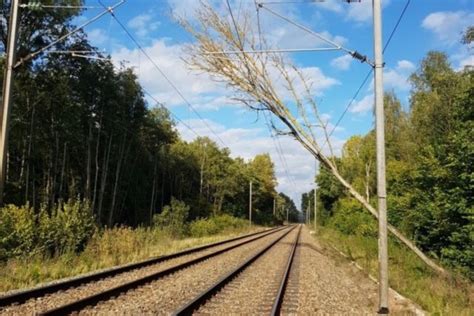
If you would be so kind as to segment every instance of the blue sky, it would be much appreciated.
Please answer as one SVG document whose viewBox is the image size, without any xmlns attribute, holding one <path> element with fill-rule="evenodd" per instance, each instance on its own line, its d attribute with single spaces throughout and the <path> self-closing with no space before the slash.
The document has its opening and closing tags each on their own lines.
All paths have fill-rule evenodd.
<svg viewBox="0 0 474 316">
<path fill-rule="evenodd" d="M 294 198 L 299 207 L 300 195 L 310 189 L 314 174 L 315 162 L 297 142 L 287 137 L 278 137 L 277 141 L 273 140 L 263 118 L 231 100 L 232 91 L 202 75 L 189 71 L 183 61 L 183 47 L 193 40 L 174 22 L 173 14 L 192 18 L 193 9 L 199 4 L 199 0 L 129 0 L 115 10 L 116 17 L 127 27 L 153 59 L 204 119 L 206 124 L 196 116 L 111 17 L 107 15 L 86 28 L 89 38 L 94 45 L 112 56 L 114 62 L 124 61 L 130 66 L 134 67 L 142 85 L 177 116 L 202 136 L 208 136 L 219 142 L 214 133 L 230 148 L 233 156 L 240 156 L 248 159 L 259 153 L 269 152 L 275 163 L 279 190 Z M 474 65 L 473 50 L 459 43 L 462 31 L 470 24 L 474 24 L 474 0 L 412 0 L 401 23 L 384 56 L 386 64 L 384 72 L 385 88 L 394 91 L 402 101 L 403 105 L 408 109 L 410 85 L 406 78 L 417 69 L 420 60 L 431 50 L 440 50 L 447 53 L 454 68 L 459 69 L 467 65 Z M 268 5 L 274 10 L 351 49 L 372 57 L 372 23 L 371 0 L 364 0 L 360 3 L 348 4 L 340 0 L 328 0 L 322 3 L 292 3 Z M 353 60 L 339 51 L 294 53 L 288 56 L 297 65 L 315 82 L 315 95 L 321 112 L 330 124 L 335 124 L 369 70 L 369 66 Z M 331 141 L 339 153 L 344 142 L 352 135 L 365 133 L 373 127 L 372 108 L 373 93 L 370 79 L 334 133 Z M 277 48 L 309 48 L 326 46 L 309 34 L 262 10 L 260 14 L 263 35 Z M 383 36 L 385 41 L 391 32 L 407 0 L 383 0 Z M 231 5 L 236 15 L 246 10 L 257 19 L 253 0 L 231 0 Z M 80 23 L 99 13 L 101 9 L 88 9 L 75 22 Z M 191 140 L 196 136 L 182 124 L 178 124 L 177 128 L 186 140 Z M 224 10 L 225 0 L 209 0 L 219 10 Z M 97 0 L 87 0 L 86 4 L 95 7 L 99 5 Z M 112 5 L 119 1 L 103 0 L 106 5 Z M 283 155 L 278 154 L 277 146 L 281 146 Z"/>
</svg>

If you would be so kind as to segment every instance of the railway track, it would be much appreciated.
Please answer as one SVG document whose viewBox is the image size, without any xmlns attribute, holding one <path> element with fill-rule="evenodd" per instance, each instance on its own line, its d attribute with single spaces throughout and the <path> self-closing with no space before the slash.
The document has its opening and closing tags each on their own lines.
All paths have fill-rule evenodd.
<svg viewBox="0 0 474 316">
<path fill-rule="evenodd" d="M 27 314 L 62 315 L 76 311 L 97 303 L 139 286 L 171 274 L 214 257 L 269 237 L 286 229 L 284 226 L 250 234 L 186 250 L 180 252 L 114 268 L 107 270 L 27 290 L 6 295 L 0 297 L 0 314 Z"/>
<path fill-rule="evenodd" d="M 44 287 L 6 296 L 0 297 L 0 304 L 9 302 L 9 306 L 0 306 L 0 315 L 168 315 L 280 315 L 373 314 L 376 307 L 376 284 L 348 266 L 338 264 L 325 254 L 306 229 L 300 225 L 272 229 L 200 247 L 126 266 L 117 268 L 53 285 L 57 291 Z M 416 314 L 407 302 L 401 302 L 399 308 L 406 315 Z"/>
<path fill-rule="evenodd" d="M 189 315 L 193 314 L 200 315 L 247 314 L 280 315 L 284 296 L 301 231 L 301 226 L 290 234 L 279 237 L 218 280 L 208 288 L 173 312 L 173 315 Z"/>
</svg>

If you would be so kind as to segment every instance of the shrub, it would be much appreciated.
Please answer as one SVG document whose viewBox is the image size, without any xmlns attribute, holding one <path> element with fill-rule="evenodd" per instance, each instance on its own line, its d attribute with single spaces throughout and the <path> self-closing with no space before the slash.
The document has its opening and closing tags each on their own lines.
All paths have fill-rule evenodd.
<svg viewBox="0 0 474 316">
<path fill-rule="evenodd" d="M 241 228 L 249 224 L 247 221 L 242 219 L 236 218 L 226 214 L 204 219 L 199 219 L 194 221 L 190 223 L 189 228 L 190 235 L 196 237 L 200 237 L 219 233 L 225 230 Z"/>
<path fill-rule="evenodd" d="M 0 260 L 5 260 L 9 258 L 18 257 L 34 254 L 40 254 L 51 255 L 59 253 L 76 252 L 82 251 L 87 242 L 96 230 L 95 222 L 88 203 L 80 200 L 70 200 L 67 203 L 54 207 L 50 214 L 44 207 L 40 210 L 39 214 L 35 214 L 34 210 L 27 205 L 20 207 L 9 205 L 0 209 Z"/>
<path fill-rule="evenodd" d="M 338 201 L 334 206 L 334 215 L 330 221 L 330 226 L 347 235 L 370 236 L 377 236 L 377 228 L 376 223 L 371 215 L 365 211 L 357 201 L 351 198 L 345 198 Z"/>
<path fill-rule="evenodd" d="M 18 256 L 32 252 L 35 246 L 35 215 L 33 209 L 26 205 L 22 207 L 18 207 L 13 205 L 8 205 L 0 209 L 0 260 L 4 260 L 13 257 Z"/>
<path fill-rule="evenodd" d="M 78 252 L 83 250 L 87 242 L 92 236 L 96 229 L 94 218 L 90 209 L 89 203 L 85 201 L 75 200 L 69 200 L 66 204 L 59 205 L 52 210 L 50 215 L 43 207 L 38 217 L 38 225 L 39 243 L 48 253 L 52 254 L 70 252 Z"/>
<path fill-rule="evenodd" d="M 164 207 L 162 213 L 154 215 L 153 220 L 154 226 L 158 227 L 168 232 L 174 236 L 181 236 L 185 234 L 186 228 L 186 224 L 185 222 L 188 216 L 189 211 L 190 207 L 183 202 L 172 198 L 171 205 Z"/>
</svg>

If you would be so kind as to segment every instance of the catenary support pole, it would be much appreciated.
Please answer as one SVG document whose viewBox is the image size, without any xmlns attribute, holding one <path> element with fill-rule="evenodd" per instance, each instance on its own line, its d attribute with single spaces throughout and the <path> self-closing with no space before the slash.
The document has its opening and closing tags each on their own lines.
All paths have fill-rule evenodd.
<svg viewBox="0 0 474 316">
<path fill-rule="evenodd" d="M 252 225 L 252 181 L 250 181 L 249 186 L 249 225 Z"/>
<path fill-rule="evenodd" d="M 379 314 L 389 314 L 388 297 L 388 252 L 387 229 L 386 185 L 385 170 L 385 143 L 384 130 L 383 73 L 382 30 L 381 0 L 373 0 L 373 25 L 375 69 L 374 87 L 375 91 L 375 110 L 376 132 L 376 152 L 377 174 L 378 216 L 379 214 L 379 237 L 378 241 L 379 253 Z"/>
<path fill-rule="evenodd" d="M 16 48 L 18 31 L 19 9 L 19 0 L 12 0 L 11 3 L 10 19 L 9 23 L 5 71 L 3 86 L 3 91 L 2 106 L 0 114 L 0 195 L 0 205 L 3 205 L 3 201 L 5 185 L 7 164 L 8 141 L 9 119 L 12 100 L 13 77 L 13 73 L 16 56 Z"/>
<path fill-rule="evenodd" d="M 273 215 L 275 218 L 276 212 L 276 198 L 274 198 L 273 201 Z"/>
<path fill-rule="evenodd" d="M 308 227 L 310 225 L 311 213 L 311 200 L 310 196 L 308 196 L 308 200 L 307 213 L 307 223 Z"/>
<path fill-rule="evenodd" d="M 315 182 L 314 195 L 314 203 L 313 201 L 314 207 L 314 229 L 316 233 L 317 231 L 317 185 Z"/>
</svg>

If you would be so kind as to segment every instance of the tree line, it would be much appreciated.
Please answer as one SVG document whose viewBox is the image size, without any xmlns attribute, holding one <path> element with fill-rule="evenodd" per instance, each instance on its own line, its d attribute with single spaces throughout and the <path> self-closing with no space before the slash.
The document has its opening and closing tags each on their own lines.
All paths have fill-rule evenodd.
<svg viewBox="0 0 474 316">
<path fill-rule="evenodd" d="M 441 52 L 431 51 L 421 62 L 418 69 L 410 77 L 412 88 L 409 100 L 409 110 L 404 110 L 397 96 L 392 92 L 386 93 L 384 98 L 388 197 L 388 221 L 416 242 L 417 246 L 446 265 L 460 270 L 473 277 L 474 266 L 473 231 L 474 207 L 473 203 L 474 161 L 474 71 L 471 66 L 457 71 L 450 65 L 447 55 Z M 319 187 L 317 191 L 319 222 L 332 227 L 344 233 L 377 236 L 377 225 L 371 216 L 364 212 L 362 208 L 338 183 L 325 168 L 320 168 L 316 181 Z M 365 135 L 351 137 L 344 145 L 341 157 L 337 158 L 341 173 L 372 205 L 376 206 L 375 132 L 372 130 Z M 313 203 L 313 191 L 303 194 L 302 209 L 306 210 L 308 203 Z M 473 28 L 464 35 L 464 43 L 472 42 Z"/>
<path fill-rule="evenodd" d="M 99 224 L 110 226 L 117 224 L 137 225 L 151 223 L 154 215 L 159 212 L 175 198 L 189 205 L 188 220 L 224 213 L 239 217 L 248 217 L 249 182 L 253 181 L 253 218 L 258 222 L 270 222 L 276 218 L 283 219 L 285 210 L 290 207 L 294 219 L 296 210 L 290 198 L 277 195 L 274 167 L 269 154 L 261 154 L 248 161 L 231 157 L 229 149 L 220 147 L 207 137 L 200 137 L 189 143 L 181 139 L 176 129 L 176 123 L 165 108 L 147 103 L 142 89 L 133 70 L 122 65 L 117 67 L 108 59 L 77 58 L 69 54 L 48 52 L 15 68 L 13 104 L 11 116 L 7 166 L 7 180 L 4 199 L 6 204 L 24 205 L 28 203 L 34 210 L 56 208 L 70 199 L 86 200 Z M 21 15 L 17 60 L 21 59 L 74 29 L 72 20 L 81 10 L 22 10 Z M 89 43 L 85 33 L 79 32 L 56 45 L 54 51 L 98 51 Z M 8 11 L 4 10 L 4 21 L 0 24 L 1 50 L 6 52 Z M 277 200 L 278 216 L 273 216 L 273 200 Z M 62 4 L 57 1 L 45 1 L 45 4 Z M 3 56 L 0 60 L 3 77 L 4 60 Z M 7 0 L 4 4 L 5 10 L 11 4 Z M 76 1 L 79 6 L 83 1 Z"/>
</svg>

